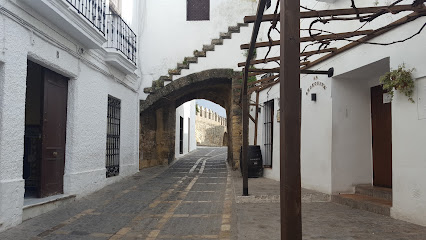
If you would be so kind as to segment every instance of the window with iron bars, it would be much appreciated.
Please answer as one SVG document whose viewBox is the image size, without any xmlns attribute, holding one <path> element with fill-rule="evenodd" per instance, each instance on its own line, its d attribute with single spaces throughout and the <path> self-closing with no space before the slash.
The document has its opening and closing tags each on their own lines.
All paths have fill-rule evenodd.
<svg viewBox="0 0 426 240">
<path fill-rule="evenodd" d="M 106 151 L 106 178 L 120 175 L 119 174 L 120 156 L 120 127 L 121 105 L 121 100 L 114 97 L 108 95 L 108 100 L 107 123 L 107 128 Z"/>
</svg>

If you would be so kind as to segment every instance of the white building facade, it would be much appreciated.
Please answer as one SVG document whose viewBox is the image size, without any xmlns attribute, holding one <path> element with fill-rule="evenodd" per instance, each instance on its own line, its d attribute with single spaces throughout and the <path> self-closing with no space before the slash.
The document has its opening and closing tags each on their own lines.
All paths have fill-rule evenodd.
<svg viewBox="0 0 426 240">
<path fill-rule="evenodd" d="M 426 52 L 426 47 L 421 47 L 426 40 L 426 35 L 423 33 L 405 42 L 387 46 L 362 44 L 316 65 L 310 70 L 327 70 L 333 66 L 335 73 L 333 78 L 322 75 L 301 75 L 302 103 L 301 155 L 302 187 L 333 195 L 355 193 L 355 186 L 362 185 L 379 186 L 392 189 L 392 206 L 389 214 L 395 218 L 426 226 L 426 179 L 423 173 L 426 169 L 425 155 L 423 151 L 426 133 L 425 104 L 426 66 L 422 58 Z M 257 143 L 261 146 L 265 164 L 265 177 L 279 180 L 280 149 L 279 120 L 279 112 L 280 86 L 277 84 L 260 92 L 260 101 L 261 108 L 258 125 Z M 397 68 L 403 63 L 407 69 L 414 69 L 412 76 L 415 81 L 415 90 L 413 96 L 415 103 L 410 102 L 407 97 L 397 91 L 392 102 L 387 101 L 387 95 L 383 93 L 379 78 L 386 73 Z M 424 23 L 424 17 L 407 23 L 370 41 L 384 43 L 400 40 L 410 36 L 418 31 Z M 347 2 L 323 3 L 315 1 L 305 1 L 305 6 L 317 9 L 333 9 L 348 8 Z M 389 23 L 402 17 L 400 15 L 391 15 L 370 25 Z M 250 145 L 254 142 L 254 126 L 251 122 Z M 357 1 L 360 6 L 370 6 L 371 1 Z M 343 30 L 335 26 L 331 31 L 338 32 Z M 346 31 L 355 25 L 345 25 Z M 261 59 L 264 53 L 261 49 L 258 53 Z M 377 5 L 387 5 L 382 0 Z M 264 68 L 276 67 L 276 65 L 268 65 Z M 412 0 L 404 2 L 409 5 Z M 256 99 L 253 93 L 252 102 Z"/>
<path fill-rule="evenodd" d="M 176 108 L 176 122 L 175 145 L 175 157 L 178 158 L 183 156 L 197 148 L 196 141 L 195 130 L 196 124 L 195 119 L 196 121 L 196 100 L 191 101 L 187 102 Z"/>
<path fill-rule="evenodd" d="M 16 0 L 8 1 L 0 0 L 0 190 L 0 231 L 18 224 L 22 221 L 48 210 L 42 207 L 38 208 L 40 204 L 60 199 L 70 199 L 83 196 L 138 171 L 138 131 L 139 127 L 138 100 L 138 90 L 140 85 L 137 38 L 138 25 L 127 25 L 118 14 L 122 11 L 131 11 L 115 1 L 116 5 L 109 7 L 109 1 L 102 0 L 86 2 L 89 6 L 78 5 L 76 1 L 66 0 L 53 1 L 41 0 Z"/>
</svg>

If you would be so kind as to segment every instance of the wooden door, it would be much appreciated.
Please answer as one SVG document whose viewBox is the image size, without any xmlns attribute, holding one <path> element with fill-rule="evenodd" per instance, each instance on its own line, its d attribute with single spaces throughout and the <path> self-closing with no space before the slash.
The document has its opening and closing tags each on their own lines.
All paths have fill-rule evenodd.
<svg viewBox="0 0 426 240">
<path fill-rule="evenodd" d="M 373 184 L 377 186 L 392 188 L 392 131 L 391 108 L 391 103 L 383 103 L 383 91 L 382 86 L 377 86 L 372 88 L 371 89 L 371 105 L 372 127 L 372 139 L 373 161 Z"/>
<path fill-rule="evenodd" d="M 184 128 L 184 120 L 181 116 L 180 119 L 180 139 L 179 144 L 180 154 L 183 154 L 183 142 L 184 138 L 183 137 L 184 131 L 183 126 Z"/>
<path fill-rule="evenodd" d="M 67 106 L 68 80 L 64 77 L 45 68 L 44 75 L 43 111 L 42 132 L 42 150 L 41 173 L 41 182 L 40 195 L 43 197 L 63 193 L 63 180 L 65 160 L 66 121 L 67 117 Z"/>
</svg>

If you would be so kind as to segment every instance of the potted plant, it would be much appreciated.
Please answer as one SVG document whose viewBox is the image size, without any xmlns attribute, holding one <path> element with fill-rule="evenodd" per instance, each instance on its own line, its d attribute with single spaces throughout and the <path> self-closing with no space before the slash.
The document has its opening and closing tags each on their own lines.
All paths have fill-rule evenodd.
<svg viewBox="0 0 426 240">
<path fill-rule="evenodd" d="M 405 64 L 401 64 L 396 70 L 393 70 L 380 77 L 380 83 L 383 84 L 383 89 L 391 95 L 392 100 L 394 95 L 394 90 L 397 90 L 407 96 L 409 100 L 414 103 L 413 95 L 415 86 L 414 81 L 411 74 L 415 69 L 406 69 Z"/>
</svg>

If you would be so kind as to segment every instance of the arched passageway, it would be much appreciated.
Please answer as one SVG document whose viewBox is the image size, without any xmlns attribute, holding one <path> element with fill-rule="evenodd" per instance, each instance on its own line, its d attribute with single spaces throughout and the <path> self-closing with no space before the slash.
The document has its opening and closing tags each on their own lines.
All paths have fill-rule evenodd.
<svg viewBox="0 0 426 240">
<path fill-rule="evenodd" d="M 140 108 L 140 169 L 153 166 L 162 165 L 167 165 L 175 159 L 175 152 L 176 108 L 186 102 L 196 99 L 205 99 L 215 103 L 223 107 L 226 111 L 227 117 L 228 137 L 227 141 L 228 153 L 228 161 L 234 168 L 238 168 L 239 164 L 239 151 L 242 141 L 242 125 L 240 101 L 240 88 L 234 86 L 239 84 L 239 72 L 235 72 L 231 69 L 211 69 L 183 77 L 174 81 L 150 94 L 145 101 L 141 101 Z"/>
</svg>

